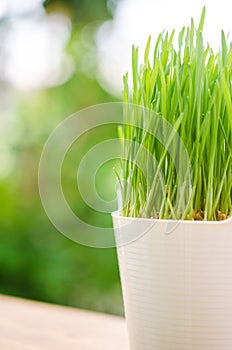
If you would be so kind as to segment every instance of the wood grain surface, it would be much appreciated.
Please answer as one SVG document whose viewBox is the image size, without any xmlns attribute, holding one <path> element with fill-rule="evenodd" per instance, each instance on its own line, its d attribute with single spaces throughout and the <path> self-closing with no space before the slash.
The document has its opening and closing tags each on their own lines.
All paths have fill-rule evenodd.
<svg viewBox="0 0 232 350">
<path fill-rule="evenodd" d="M 125 320 L 119 317 L 107 315 L 60 306 L 53 305 L 16 298 L 4 296 L 0 296 L 0 350 L 98 350 L 129 350 Z"/>
</svg>

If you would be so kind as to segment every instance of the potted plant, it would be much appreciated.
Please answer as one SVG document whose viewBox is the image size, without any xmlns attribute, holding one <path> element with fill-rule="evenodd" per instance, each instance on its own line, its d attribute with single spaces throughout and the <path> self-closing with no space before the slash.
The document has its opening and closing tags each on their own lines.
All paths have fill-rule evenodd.
<svg viewBox="0 0 232 350">
<path fill-rule="evenodd" d="M 130 92 L 127 74 L 124 79 L 125 124 L 120 131 L 124 149 L 123 174 L 121 178 L 122 208 L 119 212 L 113 214 L 113 218 L 126 316 L 132 350 L 214 350 L 232 349 L 232 221 L 230 217 L 232 211 L 232 45 L 228 43 L 223 31 L 221 35 L 221 49 L 216 54 L 209 44 L 205 45 L 202 34 L 205 15 L 204 7 L 197 29 L 192 19 L 190 27 L 182 29 L 178 36 L 178 43 L 174 45 L 175 36 L 174 31 L 170 34 L 164 32 L 158 36 L 151 60 L 149 55 L 151 38 L 148 39 L 143 64 L 138 66 L 138 49 L 133 47 L 132 57 L 133 87 Z"/>
</svg>

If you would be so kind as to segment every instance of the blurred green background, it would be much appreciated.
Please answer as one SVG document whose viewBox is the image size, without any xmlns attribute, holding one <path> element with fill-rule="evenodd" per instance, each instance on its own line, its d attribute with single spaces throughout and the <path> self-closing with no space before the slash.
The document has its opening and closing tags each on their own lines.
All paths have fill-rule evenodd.
<svg viewBox="0 0 232 350">
<path fill-rule="evenodd" d="M 48 136 L 57 124 L 71 114 L 85 107 L 118 99 L 101 86 L 96 67 L 96 31 L 103 22 L 111 18 L 115 1 L 99 0 L 65 0 L 27 1 L 23 2 L 13 1 L 5 1 L 5 8 L 0 8 L 0 97 L 1 101 L 0 112 L 1 125 L 0 130 L 0 193 L 1 203 L 0 226 L 0 293 L 18 296 L 116 314 L 122 314 L 122 300 L 115 249 L 93 249 L 76 244 L 59 233 L 52 225 L 46 215 L 41 204 L 37 184 L 38 163 L 43 146 Z M 74 189 L 76 185 L 76 169 L 72 172 L 73 162 L 78 156 L 78 145 L 67 158 L 63 173 L 65 193 L 69 194 L 70 203 L 82 213 L 82 218 L 87 220 L 90 214 L 89 210 L 81 200 L 79 194 Z M 111 174 L 108 180 L 101 176 L 102 186 L 105 191 L 113 186 Z M 115 137 L 115 128 L 102 130 L 100 135 L 102 139 L 111 136 Z M 88 144 L 94 141 L 87 136 L 83 139 L 82 149 L 88 149 Z M 101 225 L 108 224 L 110 218 L 102 216 Z M 46 36 L 46 28 L 52 33 L 52 37 Z M 32 57 L 27 62 L 27 51 Z M 40 50 L 40 46 L 46 49 L 44 53 Z M 38 64 L 42 67 L 41 72 L 37 69 Z M 42 31 L 42 37 L 37 31 Z"/>
</svg>

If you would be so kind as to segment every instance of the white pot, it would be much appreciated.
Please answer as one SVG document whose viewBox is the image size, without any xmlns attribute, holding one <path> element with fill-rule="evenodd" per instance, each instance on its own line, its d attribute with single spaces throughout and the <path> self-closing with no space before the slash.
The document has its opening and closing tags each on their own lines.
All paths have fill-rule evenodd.
<svg viewBox="0 0 232 350">
<path fill-rule="evenodd" d="M 124 301 L 127 322 L 132 350 L 232 350 L 232 218 L 222 222 L 174 221 L 126 218 L 113 213 L 113 218 Z"/>
</svg>

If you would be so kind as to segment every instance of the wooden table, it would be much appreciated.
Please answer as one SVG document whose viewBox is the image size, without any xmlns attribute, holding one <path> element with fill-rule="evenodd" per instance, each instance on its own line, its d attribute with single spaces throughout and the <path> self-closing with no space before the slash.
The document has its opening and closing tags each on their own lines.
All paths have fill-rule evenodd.
<svg viewBox="0 0 232 350">
<path fill-rule="evenodd" d="M 129 350 L 125 320 L 119 317 L 78 310 L 73 308 L 64 307 L 4 296 L 0 296 L 0 349 L 3 350 L 97 350 Z"/>
</svg>

